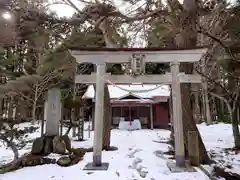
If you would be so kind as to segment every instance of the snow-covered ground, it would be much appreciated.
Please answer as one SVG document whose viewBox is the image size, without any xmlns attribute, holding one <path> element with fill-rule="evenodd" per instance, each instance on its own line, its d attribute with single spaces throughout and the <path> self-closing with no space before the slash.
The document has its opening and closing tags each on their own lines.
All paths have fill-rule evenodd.
<svg viewBox="0 0 240 180">
<path fill-rule="evenodd" d="M 84 160 L 73 166 L 69 167 L 61 167 L 57 165 L 45 165 L 25 168 L 12 172 L 4 174 L 0 174 L 0 180 L 15 180 L 19 179 L 30 180 L 34 179 L 37 180 L 77 180 L 81 179 L 88 180 L 100 179 L 123 180 L 138 180 L 142 179 L 151 180 L 158 180 L 162 179 L 167 180 L 209 180 L 202 172 L 184 173 L 171 173 L 166 164 L 167 160 L 166 156 L 161 156 L 155 154 L 156 151 L 160 152 L 164 152 L 168 151 L 169 145 L 165 143 L 161 143 L 159 142 L 169 138 L 170 132 L 166 130 L 150 130 L 128 131 L 114 129 L 111 134 L 111 145 L 118 147 L 118 151 L 107 152 L 103 151 L 103 161 L 110 163 L 109 170 L 105 171 L 94 172 L 82 171 L 85 165 L 92 160 L 92 153 L 86 153 Z M 232 136 L 231 125 L 225 124 L 219 124 L 208 126 L 203 124 L 198 126 L 201 133 L 205 144 L 210 153 L 217 153 L 215 160 L 221 161 L 225 159 L 225 163 L 233 162 L 234 170 L 240 172 L 240 155 L 230 154 L 224 154 L 223 148 L 229 148 L 233 147 L 233 140 Z M 0 144 L 0 163 L 10 161 L 13 156 L 11 150 L 7 149 L 4 144 Z M 91 147 L 93 143 L 93 131 L 88 138 L 88 132 L 85 130 L 85 137 L 86 141 L 80 142 L 72 141 L 72 147 Z M 31 147 L 31 140 L 39 136 L 40 136 L 40 127 L 36 132 L 27 135 L 24 140 L 29 142 L 20 152 L 20 155 L 30 151 Z M 29 125 L 25 123 L 18 128 L 23 128 Z"/>
<path fill-rule="evenodd" d="M 218 166 L 221 166 L 227 168 L 227 170 L 236 173 L 240 174 L 240 155 L 239 151 L 233 151 L 230 149 L 234 147 L 234 142 L 232 132 L 232 125 L 230 124 L 218 123 L 220 124 L 216 124 L 207 126 L 204 124 L 199 125 L 198 128 L 200 132 L 207 150 L 210 154 L 214 160 L 218 162 Z"/>
</svg>

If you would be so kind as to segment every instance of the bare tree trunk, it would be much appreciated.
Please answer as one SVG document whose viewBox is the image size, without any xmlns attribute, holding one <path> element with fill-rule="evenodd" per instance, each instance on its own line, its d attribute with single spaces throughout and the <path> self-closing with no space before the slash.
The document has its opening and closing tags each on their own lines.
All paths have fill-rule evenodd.
<svg viewBox="0 0 240 180">
<path fill-rule="evenodd" d="M 71 117 L 72 131 L 72 137 L 76 137 L 76 130 L 77 130 L 75 125 L 76 123 L 75 110 L 76 112 L 75 106 L 71 108 Z M 75 105 L 76 97 L 76 86 L 74 82 L 73 91 L 73 97 L 72 101 Z"/>
<path fill-rule="evenodd" d="M 210 111 L 209 100 L 207 86 L 207 82 L 205 82 L 203 83 L 203 87 L 204 91 L 203 89 L 204 93 L 205 104 L 206 116 L 206 122 L 208 125 L 212 124 L 211 112 Z"/>
<path fill-rule="evenodd" d="M 106 150 L 110 148 L 110 144 L 111 130 L 111 110 L 110 97 L 108 89 L 108 87 L 106 84 L 104 87 L 104 118 L 103 135 L 103 143 L 102 148 Z M 94 85 L 94 90 L 96 90 L 96 85 Z"/>
<path fill-rule="evenodd" d="M 240 109 L 238 105 L 237 110 L 237 118 L 239 125 L 240 123 L 240 115 L 239 112 L 240 114 Z"/>
<path fill-rule="evenodd" d="M 19 100 L 17 100 L 15 110 L 15 119 L 19 119 L 20 118 L 20 114 L 21 108 Z"/>
<path fill-rule="evenodd" d="M 181 20 L 180 24 L 182 25 L 180 34 L 176 37 L 176 43 L 178 47 L 185 48 L 192 48 L 196 46 L 197 40 L 196 26 L 197 18 L 197 4 L 195 0 L 184 0 L 183 3 L 183 7 L 184 9 L 181 16 Z M 202 164 L 209 163 L 210 161 L 205 147 L 203 143 L 202 139 L 195 122 L 193 116 L 190 99 L 189 98 L 190 92 L 191 94 L 191 89 L 189 84 L 181 84 L 182 101 L 183 112 L 183 123 L 184 135 L 184 139 L 185 147 L 188 147 L 188 131 L 195 131 L 198 133 L 199 139 L 199 151 L 200 163 Z M 180 70 L 188 74 L 193 72 L 193 65 L 191 64 L 183 64 Z M 186 156 L 188 156 L 188 149 L 186 149 Z"/>
<path fill-rule="evenodd" d="M 232 113 L 231 115 L 232 127 L 234 139 L 235 144 L 235 148 L 240 149 L 240 133 L 238 124 L 237 113 L 237 107 L 239 107 L 239 101 L 240 99 L 238 95 L 234 102 L 233 99 L 231 104 L 232 110 L 230 113 Z M 235 92 L 234 91 L 236 87 L 237 81 L 236 83 L 236 78 L 229 76 L 228 79 L 228 89 L 233 92 Z M 238 75 L 235 73 L 235 69 L 234 64 L 233 65 L 230 61 L 228 68 L 229 72 L 231 72 L 234 76 L 235 74 Z M 239 93 L 238 91 L 237 93 Z"/>
<path fill-rule="evenodd" d="M 35 123 L 36 121 L 36 115 L 37 101 L 38 91 L 38 87 L 36 84 L 35 90 L 33 102 L 32 111 L 32 123 Z"/>
<path fill-rule="evenodd" d="M 3 99 L 1 97 L 0 102 L 0 118 L 2 118 L 3 112 Z"/>
<path fill-rule="evenodd" d="M 220 102 L 221 114 L 221 118 L 223 119 L 225 115 L 225 109 L 226 109 L 224 104 L 221 100 Z"/>
<path fill-rule="evenodd" d="M 105 85 L 104 92 L 104 120 L 103 139 L 103 148 L 105 149 L 109 149 L 110 147 L 111 129 L 112 121 L 111 110 L 110 97 L 107 85 Z M 117 43 L 117 34 L 116 29 L 110 26 L 110 22 L 106 19 L 101 22 L 99 27 L 101 30 L 103 34 L 106 45 L 109 48 L 118 48 L 119 46 Z M 108 66 L 107 68 L 109 68 Z"/>
<path fill-rule="evenodd" d="M 103 136 L 103 149 L 108 150 L 110 147 L 111 128 L 112 122 L 112 118 L 111 114 L 112 109 L 111 106 L 109 93 L 107 84 L 106 86 L 105 84 L 104 91 L 105 91 L 104 96 L 104 119 Z"/>
<path fill-rule="evenodd" d="M 204 118 L 205 117 L 206 119 L 205 120 L 208 125 L 211 124 L 212 124 L 212 120 L 211 116 L 209 103 L 208 90 L 208 85 L 206 79 L 202 84 L 203 93 L 203 97 L 204 101 L 203 104 L 205 112 Z M 206 69 L 205 64 L 206 66 L 206 61 L 204 61 L 204 65 L 202 67 L 202 71 L 205 75 L 206 73 Z"/>
<path fill-rule="evenodd" d="M 36 112 L 37 104 L 35 100 L 32 107 L 32 121 L 33 123 L 36 122 Z"/>
<path fill-rule="evenodd" d="M 197 84 L 191 84 L 193 92 L 194 100 L 193 106 L 194 110 L 193 113 L 194 113 L 193 115 L 196 123 L 199 124 L 201 121 L 200 103 L 199 102 L 199 92 L 200 86 Z M 198 65 L 194 64 L 193 74 L 197 74 L 197 73 L 195 69 L 195 67 Z"/>
<path fill-rule="evenodd" d="M 194 84 L 192 85 L 193 91 L 194 100 L 193 107 L 194 108 L 193 115 L 196 123 L 199 124 L 201 121 L 201 115 L 199 103 L 199 90 L 197 89 L 200 87 Z"/>
<path fill-rule="evenodd" d="M 211 113 L 212 117 L 212 121 L 215 120 L 213 121 L 217 121 L 217 111 L 216 98 L 213 98 L 212 101 L 212 115 Z"/>
<path fill-rule="evenodd" d="M 216 101 L 215 99 L 217 107 L 217 111 L 218 121 L 222 121 L 224 119 L 225 111 L 225 106 L 224 101 L 223 101 L 216 97 Z M 222 90 L 218 85 L 216 88 L 216 94 L 222 94 Z M 222 79 L 222 78 L 219 71 L 218 72 L 218 78 L 221 79 Z"/>
<path fill-rule="evenodd" d="M 170 126 L 171 131 L 170 138 L 170 144 L 174 147 L 175 146 L 174 141 L 174 135 L 173 120 L 173 109 L 172 98 L 172 94 L 171 92 L 169 100 L 169 104 L 170 118 L 171 128 Z"/>
<path fill-rule="evenodd" d="M 4 134 L 0 134 L 0 140 L 4 140 L 2 141 L 6 142 L 7 146 L 11 148 L 13 152 L 14 156 L 14 160 L 18 160 L 19 158 L 19 153 L 17 148 L 13 141 L 10 141 Z"/>
<path fill-rule="evenodd" d="M 190 87 L 186 85 L 182 85 L 181 90 L 182 95 L 182 99 L 184 99 L 183 104 L 183 129 L 185 130 L 184 133 L 184 139 L 185 147 L 188 147 L 188 131 L 195 131 L 198 133 L 199 139 L 199 151 L 200 163 L 202 164 L 206 164 L 210 162 L 206 149 L 203 143 L 202 139 L 195 122 L 191 113 L 188 112 L 192 112 L 191 105 L 189 100 L 187 100 L 189 96 L 190 91 Z M 186 149 L 186 156 L 188 156 L 188 149 Z"/>
<path fill-rule="evenodd" d="M 207 117 L 206 119 L 206 111 L 205 98 L 205 93 L 203 89 L 201 93 L 202 95 L 202 105 L 201 103 L 202 107 L 202 121 L 206 121 Z M 203 83 L 204 83 L 204 82 L 203 81 Z"/>
<path fill-rule="evenodd" d="M 232 123 L 232 127 L 234 139 L 235 148 L 240 149 L 240 135 L 239 128 L 238 123 L 239 125 L 238 121 L 237 108 L 235 108 L 234 112 L 233 110 Z"/>
<path fill-rule="evenodd" d="M 8 110 L 7 117 L 10 119 L 14 118 L 13 117 L 13 108 L 14 98 L 11 96 L 8 103 Z"/>
</svg>

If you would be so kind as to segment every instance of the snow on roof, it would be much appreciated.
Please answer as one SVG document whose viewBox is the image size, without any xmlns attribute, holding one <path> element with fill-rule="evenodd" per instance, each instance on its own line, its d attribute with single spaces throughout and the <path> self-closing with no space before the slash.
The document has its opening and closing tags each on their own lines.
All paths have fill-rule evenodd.
<svg viewBox="0 0 240 180">
<path fill-rule="evenodd" d="M 110 98 L 113 99 L 117 99 L 124 96 L 128 95 L 129 93 L 128 91 L 145 91 L 145 92 L 130 93 L 132 94 L 138 96 L 142 98 L 149 98 L 165 96 L 170 96 L 170 89 L 168 85 L 150 84 L 145 85 L 141 84 L 129 84 L 127 85 L 108 85 L 108 89 L 110 94 Z M 86 91 L 82 97 L 84 99 L 93 99 L 95 95 L 95 93 L 93 85 L 89 85 Z M 152 91 L 147 91 L 147 93 L 146 90 L 150 90 Z"/>
</svg>

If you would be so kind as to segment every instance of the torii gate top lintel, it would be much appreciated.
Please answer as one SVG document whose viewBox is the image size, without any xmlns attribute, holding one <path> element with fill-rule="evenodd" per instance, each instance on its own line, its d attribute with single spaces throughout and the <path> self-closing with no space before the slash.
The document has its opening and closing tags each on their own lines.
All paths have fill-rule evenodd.
<svg viewBox="0 0 240 180">
<path fill-rule="evenodd" d="M 122 48 L 117 49 L 109 48 L 72 48 L 71 53 L 76 59 L 78 63 L 90 63 L 97 64 L 96 70 L 96 74 L 86 75 L 76 75 L 75 79 L 75 83 L 96 83 L 96 89 L 95 117 L 94 115 L 95 123 L 94 144 L 93 159 L 93 163 L 88 166 L 98 167 L 102 165 L 102 142 L 104 115 L 104 85 L 106 80 L 116 83 L 142 82 L 143 83 L 166 82 L 172 84 L 172 93 L 173 115 L 172 119 L 174 129 L 175 143 L 175 151 L 176 165 L 180 167 L 185 167 L 185 154 L 183 130 L 182 116 L 181 93 L 180 84 L 186 82 L 188 83 L 201 82 L 201 77 L 198 76 L 193 78 L 194 74 L 186 75 L 180 73 L 179 68 L 180 63 L 185 62 L 191 62 L 191 63 L 199 61 L 203 55 L 207 52 L 207 48 L 200 47 L 202 48 L 188 49 L 174 49 L 152 48 Z M 147 76 L 145 72 L 145 62 L 162 63 L 171 63 L 171 73 L 166 73 L 163 75 L 159 75 Z M 130 64 L 130 70 L 132 70 L 133 74 L 130 71 L 130 75 L 110 75 L 106 77 L 106 63 L 126 63 Z"/>
<path fill-rule="evenodd" d="M 197 50 L 201 50 L 208 49 L 208 47 L 204 46 L 197 46 L 199 47 L 189 48 L 169 48 L 155 47 L 137 48 L 109 48 L 105 47 L 101 48 L 87 47 L 73 47 L 69 48 L 70 50 L 75 51 L 84 51 L 105 52 L 120 52 L 118 51 L 127 52 L 131 52 L 135 51 L 144 52 L 164 51 L 182 51 Z"/>
<path fill-rule="evenodd" d="M 134 54 L 142 54 L 146 56 L 145 61 L 146 62 L 153 62 L 157 63 L 162 62 L 162 63 L 177 62 L 196 62 L 200 60 L 202 56 L 206 53 L 208 48 L 206 47 L 184 48 L 79 48 L 75 47 L 77 48 L 70 48 L 70 50 L 71 54 L 75 57 L 78 63 L 91 63 L 95 64 L 102 63 L 125 63 L 129 61 L 129 57 L 133 55 Z"/>
</svg>

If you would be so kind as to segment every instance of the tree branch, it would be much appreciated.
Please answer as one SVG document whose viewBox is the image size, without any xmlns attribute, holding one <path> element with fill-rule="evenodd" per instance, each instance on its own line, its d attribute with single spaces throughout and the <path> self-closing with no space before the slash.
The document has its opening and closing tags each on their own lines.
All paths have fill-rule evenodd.
<svg viewBox="0 0 240 180">
<path fill-rule="evenodd" d="M 34 100 L 25 95 L 21 92 L 15 92 L 17 93 L 24 98 L 28 100 L 33 103 L 34 101 Z M 24 99 L 23 98 L 23 100 L 24 100 Z"/>
<path fill-rule="evenodd" d="M 197 32 L 206 36 L 218 43 L 225 49 L 227 49 L 227 45 L 226 47 L 225 45 L 221 40 L 216 37 L 212 35 L 208 32 L 202 27 L 199 25 L 198 26 L 199 30 L 198 28 Z"/>
<path fill-rule="evenodd" d="M 201 75 L 210 82 L 211 82 L 218 86 L 222 89 L 223 89 L 223 91 L 232 99 L 230 100 L 234 100 L 234 99 L 231 94 L 227 91 L 227 89 L 223 87 L 220 83 L 209 77 L 203 73 L 201 72 L 196 68 L 195 70 L 197 70 L 195 71 Z"/>
<path fill-rule="evenodd" d="M 214 36 L 208 32 L 202 27 L 199 25 L 198 26 L 199 30 L 198 28 L 197 32 L 204 35 L 208 37 L 222 46 L 225 50 L 231 57 L 233 60 L 237 61 L 237 60 L 233 54 L 232 53 L 231 49 L 224 44 L 220 39 Z"/>
<path fill-rule="evenodd" d="M 121 22 L 123 23 L 129 23 L 135 21 L 139 21 L 155 16 L 158 14 L 161 14 L 163 16 L 169 15 L 169 13 L 167 11 L 163 10 L 161 8 L 151 11 L 145 13 L 147 14 L 142 15 L 138 15 L 135 17 L 128 17 L 124 15 L 120 16 L 121 17 L 125 19 Z"/>
<path fill-rule="evenodd" d="M 234 112 L 237 106 L 238 101 L 240 93 L 239 91 L 238 91 L 235 97 L 235 101 L 233 103 L 233 110 Z"/>
<path fill-rule="evenodd" d="M 8 139 L 4 134 L 0 134 L 0 140 L 2 140 L 7 143 L 7 146 L 11 148 L 14 154 L 14 160 L 18 160 L 19 159 L 19 155 L 18 150 L 16 146 L 12 141 L 8 140 Z"/>
</svg>

